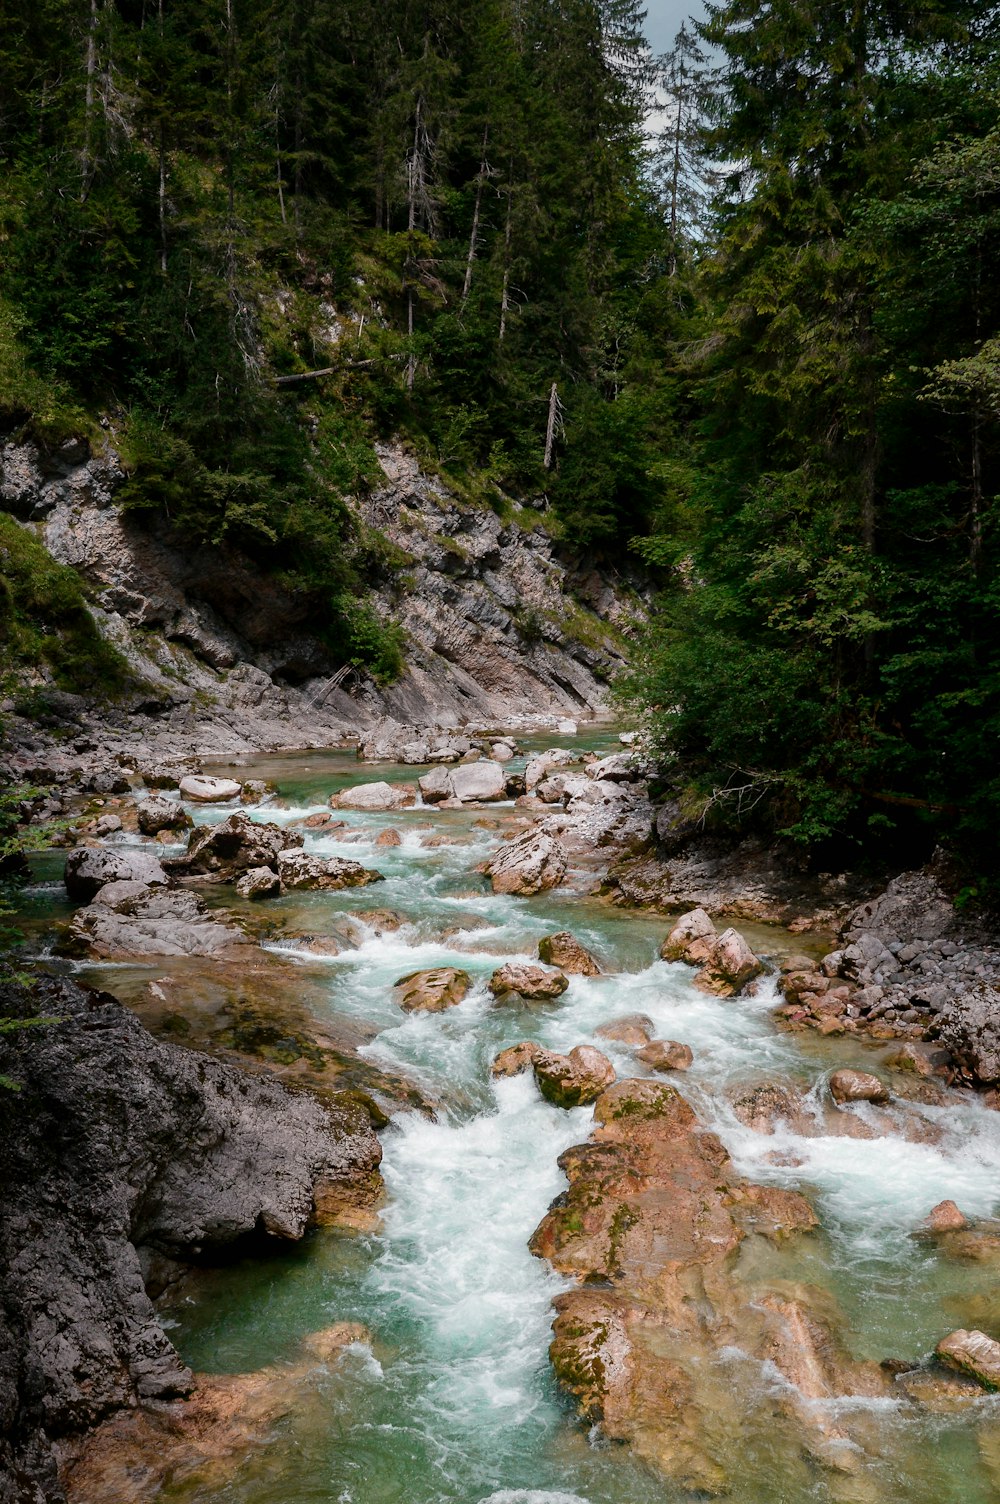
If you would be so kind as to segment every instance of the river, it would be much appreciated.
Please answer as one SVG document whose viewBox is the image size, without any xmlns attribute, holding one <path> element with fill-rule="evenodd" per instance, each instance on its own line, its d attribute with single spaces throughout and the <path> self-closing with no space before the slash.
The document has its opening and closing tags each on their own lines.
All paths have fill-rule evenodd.
<svg viewBox="0 0 1000 1504">
<path fill-rule="evenodd" d="M 822 1223 L 793 1256 L 795 1275 L 836 1298 L 854 1356 L 918 1358 L 957 1325 L 1000 1325 L 1000 1294 L 991 1267 L 945 1259 L 911 1232 L 937 1201 L 953 1197 L 970 1216 L 992 1214 L 1000 1201 L 1000 1115 L 960 1097 L 918 1111 L 943 1131 L 939 1142 L 755 1133 L 738 1122 L 728 1102 L 734 1085 L 791 1080 L 818 1097 L 834 1065 L 873 1066 L 870 1045 L 780 1033 L 770 1017 L 777 996 L 769 982 L 753 1000 L 722 1001 L 694 990 L 691 969 L 656 959 L 666 920 L 619 910 L 573 886 L 528 900 L 494 895 L 476 869 L 499 840 L 484 810 L 435 812 L 419 807 L 384 815 L 341 812 L 357 842 L 311 834 L 306 850 L 354 857 L 386 874 L 378 889 L 292 895 L 273 904 L 273 913 L 318 932 L 344 911 L 391 907 L 404 925 L 320 962 L 327 1016 L 354 1016 L 381 1030 L 365 1050 L 376 1062 L 415 1079 L 439 1105 L 435 1116 L 401 1113 L 382 1134 L 387 1195 L 380 1230 L 370 1236 L 318 1231 L 280 1257 L 212 1270 L 170 1314 L 170 1336 L 192 1368 L 237 1373 L 292 1358 L 302 1335 L 339 1319 L 363 1322 L 372 1338 L 317 1375 L 311 1397 L 225 1484 L 166 1485 L 162 1498 L 187 1504 L 643 1504 L 691 1498 L 581 1426 L 555 1384 L 547 1360 L 552 1298 L 565 1284 L 526 1249 L 529 1236 L 564 1183 L 556 1157 L 590 1133 L 591 1108 L 563 1111 L 542 1101 L 530 1075 L 492 1083 L 489 1064 L 500 1049 L 527 1037 L 559 1050 L 594 1041 L 611 1056 L 621 1076 L 644 1074 L 627 1049 L 592 1037 L 596 1026 L 624 1013 L 647 1012 L 662 1035 L 691 1045 L 695 1066 L 675 1083 L 722 1138 L 742 1174 L 806 1192 Z M 734 1362 L 729 1428 L 739 1504 L 803 1504 L 830 1499 L 904 1500 L 919 1504 L 984 1504 L 1000 1494 L 1000 1400 L 985 1398 L 970 1409 L 931 1416 L 902 1401 L 875 1401 L 880 1455 L 851 1480 L 832 1476 L 768 1445 L 768 1374 Z M 535 958 L 539 937 L 565 927 L 602 959 L 606 975 L 574 978 L 556 1004 L 521 1008 L 493 1006 L 485 984 L 502 957 Z M 232 771 L 276 780 L 280 799 L 253 811 L 255 818 L 297 821 L 350 781 L 416 777 L 414 768 L 361 767 L 345 753 L 259 758 Z M 465 968 L 476 983 L 462 1004 L 442 1014 L 401 1015 L 391 989 L 401 974 L 443 964 Z M 750 941 L 776 955 L 802 943 L 758 927 Z M 114 988 L 116 968 L 88 966 L 82 976 Z M 403 837 L 398 847 L 375 847 L 378 832 L 391 824 Z M 220 819 L 226 811 L 199 809 L 198 821 Z"/>
</svg>

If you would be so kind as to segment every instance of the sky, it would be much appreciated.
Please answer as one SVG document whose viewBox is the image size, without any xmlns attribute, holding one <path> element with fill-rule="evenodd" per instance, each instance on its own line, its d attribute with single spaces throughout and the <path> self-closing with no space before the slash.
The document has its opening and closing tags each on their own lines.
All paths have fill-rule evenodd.
<svg viewBox="0 0 1000 1504">
<path fill-rule="evenodd" d="M 654 53 L 662 53 L 670 48 L 683 20 L 689 15 L 702 16 L 703 8 L 699 0 L 646 0 L 647 15 L 646 30 Z"/>
</svg>

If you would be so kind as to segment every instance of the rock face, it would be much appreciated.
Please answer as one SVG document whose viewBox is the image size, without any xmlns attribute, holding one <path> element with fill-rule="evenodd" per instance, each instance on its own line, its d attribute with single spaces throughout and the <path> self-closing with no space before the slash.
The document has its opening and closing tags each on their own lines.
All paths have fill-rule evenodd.
<svg viewBox="0 0 1000 1504">
<path fill-rule="evenodd" d="M 148 852 L 127 847 L 107 848 L 82 847 L 69 852 L 66 861 L 64 879 L 68 895 L 77 901 L 88 902 L 106 884 L 122 881 L 135 882 L 147 887 L 168 885 L 167 874 L 157 858 Z"/>
<path fill-rule="evenodd" d="M 323 858 L 311 855 L 299 850 L 282 850 L 277 857 L 277 870 L 283 890 L 292 891 L 313 889 L 326 890 L 338 890 L 349 887 L 357 887 L 384 880 L 382 874 L 374 869 L 367 869 L 360 863 L 339 857 Z"/>
<path fill-rule="evenodd" d="M 577 1046 L 566 1055 L 540 1050 L 535 1053 L 532 1064 L 536 1080 L 543 1097 L 554 1105 L 564 1109 L 594 1103 L 604 1090 L 613 1084 L 616 1075 L 613 1065 L 601 1052 L 591 1046 Z"/>
<path fill-rule="evenodd" d="M 416 796 L 410 791 L 395 787 L 383 781 L 377 781 L 353 786 L 344 790 L 331 797 L 330 803 L 332 808 L 353 809 L 374 812 L 397 810 L 413 804 Z"/>
<path fill-rule="evenodd" d="M 467 994 L 471 986 L 471 980 L 468 974 L 456 968 L 437 968 L 412 973 L 400 978 L 394 985 L 399 1005 L 405 1012 L 441 1012 L 460 1003 Z"/>
<path fill-rule="evenodd" d="M 566 973 L 580 975 L 593 976 L 601 974 L 601 968 L 596 958 L 567 930 L 540 939 L 538 949 L 539 959 L 548 965 L 557 967 Z"/>
<path fill-rule="evenodd" d="M 184 891 L 155 890 L 132 882 L 115 882 L 101 889 L 90 905 L 77 911 L 69 928 L 67 946 L 71 952 L 102 959 L 118 960 L 148 956 L 232 956 L 234 951 L 247 949 L 246 935 L 234 925 L 214 919 L 197 895 Z"/>
<path fill-rule="evenodd" d="M 530 896 L 557 886 L 562 882 L 567 870 L 566 855 L 558 840 L 548 834 L 529 831 L 504 846 L 492 859 L 486 869 L 491 881 L 494 892 Z"/>
<path fill-rule="evenodd" d="M 183 798 L 200 803 L 221 803 L 239 797 L 242 791 L 242 785 L 235 780 L 199 775 L 191 775 L 180 779 L 180 793 Z"/>
<path fill-rule="evenodd" d="M 169 861 L 169 871 L 182 876 L 211 876 L 220 881 L 232 881 L 243 872 L 260 867 L 270 867 L 276 870 L 279 854 L 292 848 L 301 848 L 305 839 L 298 833 L 284 830 L 277 824 L 254 821 L 243 812 L 236 812 L 218 824 L 199 827 L 191 834 L 185 855 Z"/>
<path fill-rule="evenodd" d="M 957 1330 L 939 1342 L 936 1349 L 937 1356 L 949 1366 L 972 1376 L 988 1391 L 1000 1391 L 1000 1344 L 979 1330 Z"/>
<path fill-rule="evenodd" d="M 819 1462 L 848 1466 L 856 1440 L 836 1396 L 888 1394 L 890 1380 L 873 1364 L 855 1363 L 841 1350 L 828 1315 L 812 1308 L 807 1289 L 782 1278 L 780 1247 L 791 1234 L 811 1229 L 817 1220 L 807 1202 L 795 1193 L 749 1184 L 737 1174 L 719 1138 L 701 1128 L 689 1104 L 669 1084 L 625 1079 L 603 1093 L 594 1107 L 596 1129 L 588 1143 L 567 1150 L 559 1160 L 569 1183 L 531 1238 L 532 1251 L 579 1284 L 557 1298 L 551 1358 L 557 1377 L 575 1400 L 585 1421 L 621 1442 L 683 1489 L 721 1495 L 738 1489 L 739 1430 L 755 1401 L 758 1367 L 743 1394 L 739 1370 L 726 1366 L 721 1355 L 735 1344 L 747 1355 L 772 1364 L 785 1382 L 768 1388 L 768 1445 L 797 1469 L 803 1446 Z M 764 1235 L 780 1246 L 766 1261 L 773 1286 L 756 1273 L 744 1284 L 737 1255 L 747 1234 Z"/>
<path fill-rule="evenodd" d="M 547 969 L 541 966 L 518 962 L 508 962 L 493 972 L 489 984 L 489 989 L 498 1000 L 513 996 L 532 1001 L 545 1001 L 554 999 L 566 991 L 568 984 L 567 978 L 559 971 Z"/>
<path fill-rule="evenodd" d="M 155 1256 L 184 1260 L 248 1237 L 266 1242 L 299 1238 L 310 1220 L 316 1189 L 324 1185 L 358 1186 L 368 1197 L 381 1152 L 366 1117 L 336 1098 L 328 1109 L 308 1095 L 289 1093 L 269 1076 L 250 1076 L 230 1066 L 154 1040 L 114 998 L 66 982 L 43 981 L 28 995 L 7 987 L 1 1012 L 14 1017 L 45 1013 L 60 1022 L 0 1037 L 0 1070 L 22 1083 L 21 1092 L 0 1094 L 0 1155 L 4 1192 L 0 1207 L 0 1261 L 6 1271 L 0 1305 L 0 1403 L 4 1416 L 0 1472 L 23 1480 L 18 1498 L 43 1498 L 53 1504 L 62 1499 L 50 1442 L 56 1436 L 65 1444 L 123 1408 L 186 1394 L 193 1383 L 158 1321 L 144 1284 L 143 1270 Z"/>
</svg>

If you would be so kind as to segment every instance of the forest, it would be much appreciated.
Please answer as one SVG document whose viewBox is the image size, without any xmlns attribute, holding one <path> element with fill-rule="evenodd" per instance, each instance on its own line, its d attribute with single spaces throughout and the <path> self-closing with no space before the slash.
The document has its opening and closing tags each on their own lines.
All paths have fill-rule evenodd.
<svg viewBox="0 0 1000 1504">
<path fill-rule="evenodd" d="M 371 579 L 401 566 L 376 532 L 359 529 L 344 500 L 373 483 L 377 439 L 402 435 L 427 465 L 488 506 L 512 494 L 531 502 L 568 552 L 647 570 L 659 600 L 620 694 L 647 726 L 681 808 L 721 829 L 762 831 L 799 845 L 818 862 L 927 856 L 941 842 L 961 860 L 970 899 L 996 893 L 1000 712 L 996 497 L 1000 436 L 1000 5 L 954 0 L 717 0 L 665 58 L 650 57 L 639 0 L 286 0 L 8 0 L 0 20 L 0 423 L 47 446 L 110 434 L 127 470 L 121 505 L 167 521 L 190 546 L 238 547 L 300 594 L 332 646 L 387 678 L 399 672 L 406 647 L 364 605 Z M 21 571 L 0 594 L 0 628 L 14 642 L 32 590 Z"/>
</svg>

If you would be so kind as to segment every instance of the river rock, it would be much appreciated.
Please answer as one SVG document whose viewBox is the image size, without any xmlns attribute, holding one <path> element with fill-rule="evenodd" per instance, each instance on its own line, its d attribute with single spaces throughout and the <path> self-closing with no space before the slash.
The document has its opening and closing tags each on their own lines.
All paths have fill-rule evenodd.
<svg viewBox="0 0 1000 1504">
<path fill-rule="evenodd" d="M 662 1072 L 673 1071 L 687 1071 L 693 1063 L 693 1053 L 687 1045 L 675 1041 L 663 1040 L 654 1040 L 637 1051 L 636 1058 L 652 1069 Z"/>
<path fill-rule="evenodd" d="M 879 1078 L 869 1073 L 848 1069 L 843 1069 L 834 1072 L 830 1078 L 829 1085 L 831 1094 L 837 1103 L 842 1104 L 860 1102 L 887 1103 L 890 1099 L 889 1090 Z"/>
<path fill-rule="evenodd" d="M 399 1006 L 406 1012 L 442 1012 L 461 1003 L 471 987 L 471 979 L 467 973 L 459 969 L 443 967 L 411 973 L 398 979 L 394 986 Z"/>
<path fill-rule="evenodd" d="M 525 770 L 525 783 L 527 791 L 531 791 L 544 779 L 551 769 L 570 765 L 579 761 L 579 756 L 570 750 L 557 748 L 536 754 L 529 758 Z"/>
<path fill-rule="evenodd" d="M 704 909 L 697 908 L 681 916 L 675 924 L 660 948 L 660 958 L 669 961 L 684 961 L 692 965 L 701 965 L 706 961 L 717 938 L 717 930 L 711 918 Z"/>
<path fill-rule="evenodd" d="M 528 1041 L 524 1041 L 516 1045 L 506 1048 L 497 1054 L 491 1065 L 491 1075 L 495 1078 L 509 1078 L 523 1073 L 531 1068 L 537 1055 L 542 1052 L 538 1044 Z"/>
<path fill-rule="evenodd" d="M 244 872 L 237 880 L 235 886 L 237 894 L 246 899 L 254 900 L 277 896 L 281 890 L 281 880 L 276 871 L 268 867 L 257 867 Z"/>
<path fill-rule="evenodd" d="M 611 1021 L 598 1027 L 594 1032 L 597 1037 L 633 1046 L 642 1046 L 650 1043 L 653 1034 L 654 1024 L 652 1019 L 642 1014 L 630 1014 Z"/>
<path fill-rule="evenodd" d="M 274 786 L 265 780 L 251 779 L 243 783 L 241 792 L 242 802 L 246 805 L 257 805 L 264 799 L 274 792 Z"/>
<path fill-rule="evenodd" d="M 506 741 L 497 741 L 490 744 L 489 755 L 495 761 L 501 763 L 509 762 L 517 756 L 517 748 L 515 743 Z"/>
<path fill-rule="evenodd" d="M 98 892 L 90 906 L 77 911 L 69 928 L 66 948 L 74 953 L 112 961 L 151 956 L 228 956 L 237 948 L 245 955 L 247 947 L 246 935 L 234 925 L 215 919 L 196 895 L 187 891 L 154 889 L 130 882 L 118 882 Z"/>
<path fill-rule="evenodd" d="M 488 987 L 495 997 L 500 998 L 516 995 L 528 1001 L 545 1001 L 554 999 L 562 994 L 568 988 L 568 980 L 561 971 L 548 969 L 531 963 L 508 962 L 493 972 Z"/>
<path fill-rule="evenodd" d="M 720 935 L 710 950 L 704 966 L 698 973 L 695 979 L 696 986 L 717 996 L 726 997 L 735 995 L 764 970 L 763 964 L 755 955 L 741 934 L 733 928 L 729 928 Z"/>
<path fill-rule="evenodd" d="M 169 872 L 184 876 L 212 876 L 221 881 L 232 881 L 244 871 L 264 866 L 276 869 L 279 853 L 302 846 L 305 838 L 296 832 L 287 831 L 275 823 L 255 821 L 243 811 L 237 811 L 218 824 L 197 827 L 191 834 L 185 855 L 169 860 Z"/>
<path fill-rule="evenodd" d="M 452 796 L 463 802 L 492 802 L 504 799 L 506 792 L 506 775 L 501 764 L 488 760 L 482 760 L 453 768 L 450 773 Z"/>
<path fill-rule="evenodd" d="M 383 781 L 354 785 L 331 796 L 330 803 L 333 808 L 350 809 L 374 812 L 400 809 L 415 803 L 415 796 L 411 790 L 397 787 Z"/>
<path fill-rule="evenodd" d="M 149 836 L 156 836 L 162 831 L 190 828 L 192 824 L 191 818 L 179 803 L 160 797 L 151 797 L 138 803 L 136 809 L 138 828 L 140 832 Z"/>
<path fill-rule="evenodd" d="M 418 779 L 418 785 L 422 799 L 427 804 L 437 804 L 453 797 L 453 789 L 450 772 L 445 767 L 437 767 Z"/>
<path fill-rule="evenodd" d="M 584 1045 L 575 1047 L 565 1056 L 541 1049 L 534 1057 L 532 1064 L 536 1080 L 542 1095 L 554 1105 L 564 1109 L 593 1103 L 616 1080 L 616 1073 L 611 1061 L 596 1048 Z"/>
<path fill-rule="evenodd" d="M 366 885 L 384 880 L 383 874 L 374 869 L 367 869 L 360 863 L 339 857 L 323 858 L 296 849 L 279 851 L 277 858 L 277 871 L 283 888 L 287 891 L 310 890 L 335 890 Z"/>
<path fill-rule="evenodd" d="M 595 957 L 567 930 L 543 938 L 539 941 L 538 950 L 539 959 L 548 965 L 554 966 L 569 974 L 592 976 L 601 974 L 601 968 Z"/>
<path fill-rule="evenodd" d="M 953 1200 L 944 1200 L 933 1207 L 921 1226 L 923 1231 L 935 1234 L 964 1230 L 969 1226 L 967 1219 Z"/>
<path fill-rule="evenodd" d="M 961 1068 L 976 1085 L 991 1086 L 1000 1083 L 1000 984 L 990 981 L 983 981 L 968 986 L 958 995 L 945 1002 L 937 1015 L 935 1032 Z"/>
<path fill-rule="evenodd" d="M 956 1330 L 939 1342 L 936 1348 L 936 1355 L 947 1365 L 972 1376 L 986 1389 L 992 1391 L 1000 1390 L 1000 1344 L 979 1330 Z"/>
<path fill-rule="evenodd" d="M 532 830 L 504 845 L 486 867 L 494 892 L 530 896 L 557 886 L 562 882 L 567 870 L 567 861 L 565 851 L 557 839 L 545 833 Z"/>
<path fill-rule="evenodd" d="M 63 1456 L 84 1433 L 113 1414 L 169 1401 L 192 1390 L 192 1377 L 168 1339 L 145 1286 L 144 1271 L 153 1255 L 188 1261 L 243 1241 L 244 1251 L 302 1237 L 311 1219 L 315 1187 L 323 1182 L 368 1187 L 378 1171 L 380 1148 L 366 1116 L 282 1087 L 277 1081 L 155 1039 L 113 998 L 64 980 L 39 978 L 30 992 L 1 983 L 0 1013 L 8 1017 L 48 1016 L 58 1022 L 0 1036 L 0 1071 L 21 1083 L 21 1092 L 3 1094 L 0 1140 L 0 1265 L 5 1269 L 0 1344 L 3 1407 L 0 1476 L 20 1480 L 12 1500 L 61 1499 L 52 1449 L 55 1438 Z"/>
<path fill-rule="evenodd" d="M 119 881 L 137 882 L 147 887 L 168 885 L 167 874 L 160 862 L 149 851 L 121 846 L 112 848 L 80 847 L 68 852 L 64 872 L 64 881 L 69 896 L 78 901 L 87 902 L 107 883 Z"/>
<path fill-rule="evenodd" d="M 204 775 L 187 775 L 181 779 L 179 788 L 182 798 L 199 803 L 215 803 L 226 802 L 240 796 L 242 788 L 241 784 L 235 780 Z"/>
<path fill-rule="evenodd" d="M 380 832 L 375 839 L 374 844 L 377 848 L 399 848 L 402 844 L 402 838 L 399 831 L 390 827 Z"/>
</svg>

